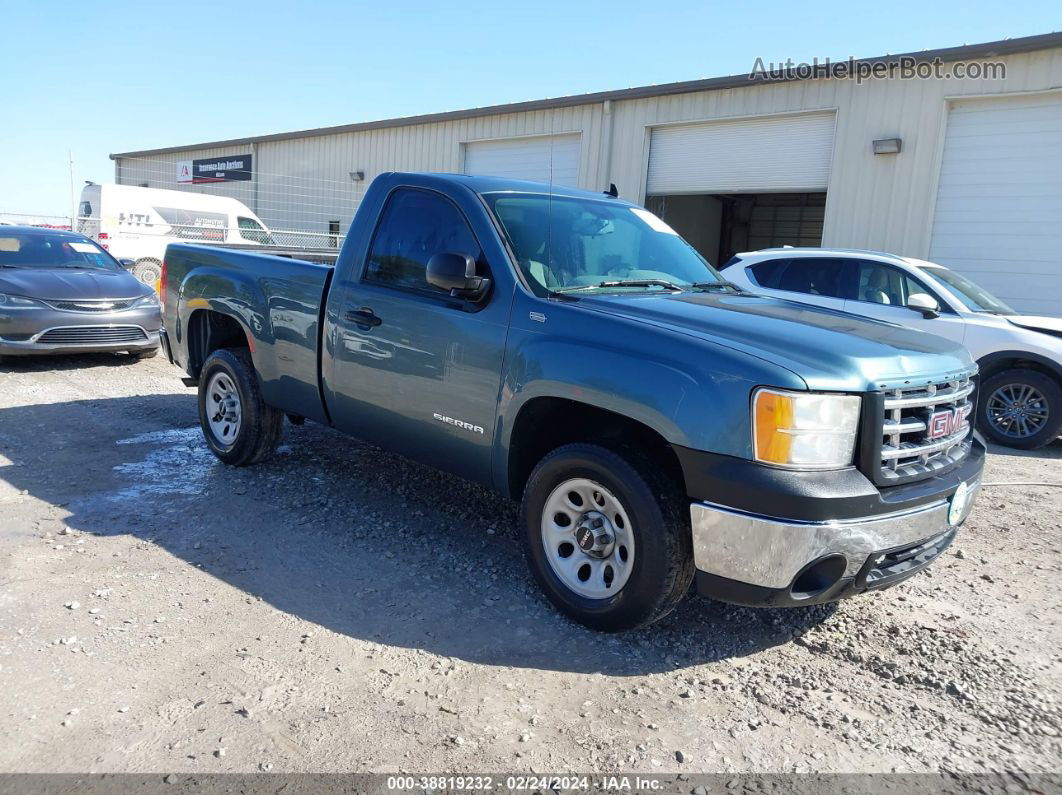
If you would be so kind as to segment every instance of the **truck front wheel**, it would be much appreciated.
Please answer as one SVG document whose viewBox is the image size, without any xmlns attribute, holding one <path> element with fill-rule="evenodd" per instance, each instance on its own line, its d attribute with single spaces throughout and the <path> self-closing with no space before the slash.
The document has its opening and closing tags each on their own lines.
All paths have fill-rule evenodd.
<svg viewBox="0 0 1062 795">
<path fill-rule="evenodd" d="M 654 466 L 632 454 L 622 456 L 601 446 L 580 443 L 560 447 L 538 462 L 525 488 L 521 509 L 521 533 L 532 572 L 546 596 L 563 613 L 594 630 L 626 631 L 655 621 L 671 611 L 689 589 L 694 573 L 688 512 L 681 489 Z"/>
<path fill-rule="evenodd" d="M 205 362 L 199 378 L 198 404 L 200 421 L 206 443 L 214 454 L 224 463 L 235 466 L 245 466 L 257 463 L 271 456 L 278 445 L 282 432 L 283 413 L 263 402 L 258 381 L 248 351 L 244 349 L 221 349 L 212 353 Z"/>
</svg>

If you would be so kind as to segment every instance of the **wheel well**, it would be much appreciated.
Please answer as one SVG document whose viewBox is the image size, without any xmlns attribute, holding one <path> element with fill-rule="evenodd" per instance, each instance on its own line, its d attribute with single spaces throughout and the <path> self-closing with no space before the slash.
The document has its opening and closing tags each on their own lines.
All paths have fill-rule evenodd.
<svg viewBox="0 0 1062 795">
<path fill-rule="evenodd" d="M 978 377 L 981 382 L 1004 370 L 1013 369 L 1029 369 L 1047 376 L 1062 386 L 1062 379 L 1057 371 L 1037 360 L 1016 356 L 1012 357 L 1001 357 L 992 359 L 987 362 L 979 362 L 980 368 Z"/>
<path fill-rule="evenodd" d="M 534 467 L 549 452 L 566 444 L 579 442 L 598 444 L 621 454 L 633 449 L 678 482 L 685 492 L 684 476 L 678 458 L 670 444 L 656 431 L 642 423 L 617 413 L 568 399 L 545 397 L 532 399 L 521 410 L 516 419 L 510 439 L 508 466 L 508 486 L 510 497 L 519 498 Z"/>
<path fill-rule="evenodd" d="M 198 378 L 204 363 L 211 353 L 222 348 L 249 348 L 249 342 L 244 329 L 237 320 L 230 316 L 210 310 L 196 310 L 188 319 L 188 351 L 189 355 L 188 370 L 191 376 Z"/>
</svg>

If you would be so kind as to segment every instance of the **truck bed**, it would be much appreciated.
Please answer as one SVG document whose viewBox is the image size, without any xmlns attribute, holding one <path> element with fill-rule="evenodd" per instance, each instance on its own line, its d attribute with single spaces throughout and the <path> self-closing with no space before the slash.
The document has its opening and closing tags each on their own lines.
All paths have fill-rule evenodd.
<svg viewBox="0 0 1062 795">
<path fill-rule="evenodd" d="M 334 269 L 329 265 L 273 255 L 194 244 L 172 244 L 166 250 L 164 314 L 167 331 L 173 336 L 175 357 L 195 357 L 195 350 L 182 343 L 185 334 L 195 327 L 195 312 L 214 310 L 237 317 L 248 332 L 253 361 L 262 381 L 263 396 L 270 404 L 312 419 L 325 419 L 319 387 L 318 370 L 322 303 Z"/>
</svg>

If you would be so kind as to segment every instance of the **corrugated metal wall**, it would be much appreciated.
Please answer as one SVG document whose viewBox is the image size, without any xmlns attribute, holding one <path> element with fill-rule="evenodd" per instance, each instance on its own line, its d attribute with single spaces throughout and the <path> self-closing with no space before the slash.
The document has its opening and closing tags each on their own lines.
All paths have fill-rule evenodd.
<svg viewBox="0 0 1062 795">
<path fill-rule="evenodd" d="M 427 171 L 461 173 L 461 144 L 473 141 L 545 134 L 582 133 L 579 179 L 580 185 L 596 185 L 601 179 L 600 138 L 602 107 L 598 104 L 546 111 L 508 114 L 270 142 L 255 146 L 254 182 L 184 186 L 180 189 L 231 196 L 245 202 L 272 228 L 328 232 L 327 221 L 339 220 L 344 233 L 363 193 L 376 175 L 388 171 Z M 125 184 L 148 183 L 149 187 L 174 188 L 177 162 L 243 152 L 243 146 L 232 149 L 191 150 L 139 159 L 120 158 L 116 163 L 116 181 Z M 364 181 L 352 182 L 349 172 L 364 171 Z"/>
<path fill-rule="evenodd" d="M 169 189 L 176 189 L 177 164 L 181 161 L 204 158 L 219 157 L 250 152 L 253 148 L 250 144 L 236 148 L 230 147 L 200 149 L 177 153 L 170 153 L 140 158 L 117 158 L 115 164 L 115 181 L 120 184 L 137 185 L 146 184 L 147 187 Z M 184 185 L 179 189 L 218 195 L 228 196 L 242 200 L 249 196 L 253 197 L 253 186 L 246 182 L 231 182 L 200 185 Z M 256 171 L 260 165 L 256 160 L 253 165 Z"/>
<path fill-rule="evenodd" d="M 859 85 L 853 80 L 820 79 L 613 103 L 615 121 L 612 178 L 626 198 L 643 201 L 651 127 L 670 123 L 835 109 L 837 118 L 833 160 L 828 191 L 823 244 L 829 246 L 879 249 L 921 258 L 928 255 L 948 97 L 986 95 L 1062 87 L 1062 48 L 1000 58 L 1007 66 L 1007 80 L 872 80 Z M 903 150 L 900 155 L 872 155 L 872 139 L 901 137 Z"/>
<path fill-rule="evenodd" d="M 270 226 L 325 232 L 327 219 L 340 220 L 344 231 L 364 189 L 379 172 L 393 170 L 461 172 L 461 144 L 468 141 L 552 133 L 581 132 L 580 186 L 601 191 L 614 181 L 625 198 L 643 202 L 651 132 L 655 125 L 833 109 L 837 117 L 823 241 L 824 245 L 881 249 L 924 258 L 928 253 L 948 98 L 1040 90 L 1062 86 L 1062 48 L 1002 57 L 1007 66 L 1007 80 L 869 80 L 858 86 L 855 80 L 822 79 L 592 104 L 549 110 L 505 114 L 263 143 L 254 149 L 256 182 L 197 186 L 197 190 L 235 196 L 253 206 Z M 118 182 L 173 188 L 174 164 L 179 160 L 241 153 L 243 146 L 238 151 L 213 149 L 158 156 L 149 163 L 121 159 L 115 164 Z M 892 137 L 904 140 L 900 155 L 872 155 L 871 140 Z M 365 182 L 350 182 L 350 171 L 365 171 Z"/>
</svg>

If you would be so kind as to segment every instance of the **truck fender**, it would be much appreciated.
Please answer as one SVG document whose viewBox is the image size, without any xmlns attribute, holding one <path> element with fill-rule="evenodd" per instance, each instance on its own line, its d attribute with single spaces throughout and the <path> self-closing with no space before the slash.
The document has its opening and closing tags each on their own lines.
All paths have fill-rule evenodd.
<svg viewBox="0 0 1062 795">
<path fill-rule="evenodd" d="M 268 319 L 254 307 L 266 306 L 266 298 L 254 279 L 235 278 L 231 270 L 207 267 L 199 267 L 189 271 L 178 286 L 178 305 L 181 309 L 174 333 L 178 341 L 187 346 L 185 338 L 188 332 L 189 319 L 195 311 L 208 310 L 232 318 L 244 329 L 256 371 L 266 377 L 261 368 L 270 363 L 257 352 L 265 345 L 272 343 L 273 334 Z"/>
<path fill-rule="evenodd" d="M 595 348 L 590 364 L 585 346 L 557 340 L 530 341 L 516 351 L 512 351 L 502 382 L 494 449 L 493 476 L 496 485 L 508 484 L 508 470 L 513 441 L 512 435 L 521 411 L 531 402 L 539 398 L 560 398 L 611 412 L 644 425 L 672 444 L 687 446 L 690 441 L 680 422 L 682 403 L 699 388 L 691 375 L 666 363 L 641 360 L 637 362 L 638 378 L 630 378 L 632 363 L 629 352 Z"/>
</svg>

